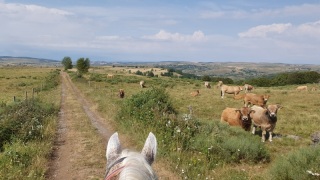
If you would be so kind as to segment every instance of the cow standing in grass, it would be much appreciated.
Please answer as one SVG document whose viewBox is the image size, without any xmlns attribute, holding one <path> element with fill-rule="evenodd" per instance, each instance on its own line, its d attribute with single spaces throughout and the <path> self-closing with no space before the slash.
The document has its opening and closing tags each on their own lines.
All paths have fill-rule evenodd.
<svg viewBox="0 0 320 180">
<path fill-rule="evenodd" d="M 245 93 L 251 92 L 254 88 L 252 85 L 246 84 L 245 83 L 244 88 Z"/>
<path fill-rule="evenodd" d="M 124 98 L 124 96 L 125 94 L 123 89 L 120 89 L 119 92 L 119 96 L 120 98 Z"/>
<path fill-rule="evenodd" d="M 219 81 L 217 85 L 218 89 L 220 87 L 221 94 L 221 98 L 224 98 L 224 95 L 225 93 L 230 94 L 234 94 L 234 96 L 240 93 L 240 91 L 244 90 L 241 88 L 243 87 L 237 86 L 232 86 L 224 85 L 222 81 Z"/>
<path fill-rule="evenodd" d="M 143 81 L 140 81 L 140 86 L 141 88 L 145 88 L 145 81 L 141 80 Z"/>
<path fill-rule="evenodd" d="M 207 81 L 205 81 L 205 87 L 207 88 L 211 88 L 211 86 L 209 82 Z"/>
<path fill-rule="evenodd" d="M 246 107 L 249 107 L 250 103 L 252 105 L 257 105 L 263 107 L 265 107 L 267 102 L 270 97 L 270 95 L 265 95 L 267 94 L 261 95 L 259 95 L 251 93 L 247 93 L 247 94 L 238 95 L 234 96 L 234 99 L 243 99 L 244 103 L 245 108 Z"/>
<path fill-rule="evenodd" d="M 262 142 L 265 142 L 266 137 L 266 133 L 268 130 L 269 134 L 269 140 L 271 143 L 272 139 L 273 131 L 275 128 L 277 121 L 277 111 L 283 107 L 281 106 L 276 104 L 274 105 L 268 105 L 267 108 L 263 108 L 259 106 L 254 105 L 254 106 L 250 108 L 255 111 L 251 116 L 252 118 L 253 126 L 252 130 L 252 134 L 255 134 L 255 131 L 256 127 L 260 127 L 262 131 Z"/>
<path fill-rule="evenodd" d="M 308 87 L 306 86 L 299 86 L 295 89 L 298 91 L 307 91 L 308 89 Z"/>
</svg>

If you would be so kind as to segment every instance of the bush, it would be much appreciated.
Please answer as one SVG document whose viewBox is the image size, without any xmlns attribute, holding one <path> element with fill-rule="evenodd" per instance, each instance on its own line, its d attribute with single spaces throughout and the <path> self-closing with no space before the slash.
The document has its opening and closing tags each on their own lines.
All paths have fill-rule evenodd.
<svg viewBox="0 0 320 180">
<path fill-rule="evenodd" d="M 213 168 L 216 164 L 223 163 L 236 163 L 245 162 L 249 163 L 268 162 L 270 161 L 270 156 L 264 145 L 260 142 L 260 138 L 252 135 L 240 128 L 236 127 L 231 127 L 218 121 L 215 121 L 210 124 L 201 126 L 201 135 L 196 138 L 194 142 L 194 147 L 199 151 L 203 153 L 207 154 L 207 158 L 209 162 L 209 166 Z"/>
<path fill-rule="evenodd" d="M 90 81 L 101 82 L 103 81 L 102 75 L 100 74 L 95 73 L 91 73 L 89 79 Z"/>
<path fill-rule="evenodd" d="M 272 166 L 269 174 L 271 174 L 273 180 L 274 179 L 291 179 L 295 180 L 304 179 L 319 179 L 320 177 L 320 145 L 316 146 L 312 146 L 295 151 L 292 152 L 287 155 L 277 159 Z"/>
<path fill-rule="evenodd" d="M 54 70 L 56 71 L 51 71 L 47 77 L 45 79 L 45 83 L 43 89 L 44 90 L 49 90 L 53 88 L 54 88 L 59 85 L 60 80 L 59 78 L 60 70 Z"/>
<path fill-rule="evenodd" d="M 36 100 L 29 102 L 30 103 L 24 102 L 7 106 L 6 106 L 2 112 L 1 116 L 0 127 L 0 149 L 2 149 L 3 145 L 11 141 L 12 139 L 17 138 L 25 142 L 35 139 L 42 139 L 42 134 L 44 122 L 46 118 L 53 115 L 57 115 L 58 109 L 51 105 L 45 104 L 36 99 Z"/>
</svg>

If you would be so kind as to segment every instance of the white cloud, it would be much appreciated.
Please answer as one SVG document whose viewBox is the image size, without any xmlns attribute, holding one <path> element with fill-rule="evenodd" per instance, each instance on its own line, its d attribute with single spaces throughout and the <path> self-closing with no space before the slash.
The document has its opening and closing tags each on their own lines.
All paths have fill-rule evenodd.
<svg viewBox="0 0 320 180">
<path fill-rule="evenodd" d="M 297 27 L 297 31 L 299 34 L 306 35 L 310 37 L 315 37 L 320 38 L 320 19 L 319 21 L 307 23 L 302 24 Z"/>
<path fill-rule="evenodd" d="M 206 39 L 206 38 L 203 32 L 201 31 L 196 31 L 191 35 L 186 35 L 178 33 L 171 33 L 164 30 L 160 30 L 157 34 L 149 36 L 145 36 L 143 37 L 144 39 L 157 40 L 174 41 L 193 42 L 202 41 Z"/>
<path fill-rule="evenodd" d="M 292 27 L 292 25 L 291 23 L 287 23 L 285 24 L 278 24 L 264 25 L 260 25 L 249 29 L 248 31 L 239 33 L 239 37 L 245 38 L 260 37 L 267 37 L 267 35 L 272 34 L 280 34 L 284 32 L 291 27 Z"/>
<path fill-rule="evenodd" d="M 19 4 L 11 3 L 5 4 L 0 2 L 0 13 L 18 14 L 22 14 L 26 15 L 31 14 L 36 14 L 40 15 L 42 14 L 59 15 L 63 15 L 61 16 L 68 15 L 72 15 L 72 13 L 62 10 L 54 8 L 48 8 L 41 6 L 35 5 L 31 5 Z"/>
<path fill-rule="evenodd" d="M 200 18 L 207 19 L 216 19 L 220 18 L 229 19 L 263 19 L 291 17 L 298 17 L 296 16 L 303 17 L 309 16 L 312 17 L 317 17 L 320 11 L 320 4 L 301 4 L 303 5 L 286 6 L 281 8 L 273 9 L 259 8 L 261 9 L 249 9 L 245 10 L 239 9 L 231 9 L 233 10 L 219 8 L 221 9 L 214 8 L 214 10 L 209 11 L 207 10 L 200 13 Z"/>
</svg>

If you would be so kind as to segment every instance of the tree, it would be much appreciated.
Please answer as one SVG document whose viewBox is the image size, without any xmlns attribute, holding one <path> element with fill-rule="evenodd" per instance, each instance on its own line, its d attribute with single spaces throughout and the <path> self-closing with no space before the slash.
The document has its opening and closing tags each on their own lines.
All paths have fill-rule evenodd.
<svg viewBox="0 0 320 180">
<path fill-rule="evenodd" d="M 90 62 L 89 58 L 80 58 L 77 60 L 77 64 L 76 66 L 78 70 L 79 75 L 81 76 L 85 73 L 87 73 L 89 68 L 90 68 Z"/>
<path fill-rule="evenodd" d="M 73 65 L 72 66 L 72 61 L 70 57 L 66 56 L 67 57 L 64 57 L 61 63 L 63 64 L 65 70 L 72 69 Z"/>
</svg>

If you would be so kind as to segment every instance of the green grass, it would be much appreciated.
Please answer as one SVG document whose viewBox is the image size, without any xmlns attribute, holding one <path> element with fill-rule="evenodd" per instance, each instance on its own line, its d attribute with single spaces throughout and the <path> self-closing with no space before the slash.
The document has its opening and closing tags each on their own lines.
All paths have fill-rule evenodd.
<svg viewBox="0 0 320 180">
<path fill-rule="evenodd" d="M 309 146 L 311 142 L 310 138 L 310 134 L 319 130 L 317 124 L 320 124 L 320 116 L 318 98 L 320 92 L 298 92 L 295 90 L 296 86 L 268 87 L 269 88 L 256 87 L 253 93 L 271 95 L 268 104 L 281 104 L 284 108 L 278 111 L 278 121 L 274 132 L 277 136 L 272 143 L 267 142 L 263 144 L 259 143 L 252 143 L 260 140 L 260 136 L 244 132 L 240 129 L 221 126 L 218 132 L 213 131 L 214 127 L 218 127 L 222 110 L 227 107 L 242 107 L 244 103 L 240 100 L 233 100 L 232 95 L 228 95 L 223 99 L 220 98 L 220 93 L 213 82 L 211 89 L 206 89 L 202 81 L 196 80 L 161 77 L 157 78 L 149 78 L 121 72 L 118 73 L 112 72 L 117 77 L 111 80 L 104 77 L 110 73 L 110 68 L 103 69 L 101 66 L 98 71 L 94 71 L 94 73 L 100 73 L 98 81 L 90 81 L 90 87 L 88 81 L 74 79 L 77 85 L 90 99 L 98 104 L 98 109 L 104 117 L 113 123 L 116 129 L 122 133 L 126 133 L 132 137 L 136 137 L 137 147 L 140 147 L 148 131 L 152 130 L 157 131 L 156 137 L 160 139 L 159 152 L 159 158 L 170 159 L 172 168 L 183 177 L 195 178 L 198 177 L 210 177 L 214 178 L 221 177 L 231 171 L 230 178 L 237 176 L 246 179 L 264 177 L 269 178 L 268 169 L 272 167 L 275 160 L 282 156 L 287 154 L 296 149 Z M 151 128 L 141 128 L 138 122 L 133 121 L 131 117 L 126 117 L 123 122 L 116 119 L 117 115 L 121 110 L 126 100 L 134 97 L 138 94 L 149 90 L 153 87 L 163 87 L 168 94 L 171 106 L 178 113 L 171 118 L 182 119 L 185 115 L 190 113 L 189 107 L 192 107 L 192 115 L 193 119 L 200 123 L 201 127 L 195 136 L 189 139 L 188 149 L 182 153 L 178 152 L 178 145 L 179 139 L 165 139 L 160 130 L 158 131 Z M 217 148 L 230 149 L 224 154 L 220 154 L 222 159 L 216 158 L 208 159 L 207 149 L 211 147 Z M 223 134 L 221 144 L 213 143 L 216 134 Z M 119 89 L 125 89 L 125 99 L 118 98 L 117 93 Z M 178 141 L 173 145 L 171 144 L 166 147 L 161 146 L 161 141 Z M 250 159 L 252 157 L 259 157 L 259 150 L 266 149 L 262 154 L 265 153 L 264 158 Z M 139 80 L 145 80 L 147 88 L 141 89 L 139 85 Z M 200 90 L 200 96 L 194 97 L 189 95 L 195 90 Z M 299 137 L 299 140 L 292 139 L 286 135 L 294 135 Z M 238 134 L 236 136 L 229 133 L 235 130 Z M 188 164 L 194 165 L 194 171 Z M 251 143 L 250 147 L 245 145 Z M 239 148 L 241 153 L 237 153 Z M 258 156 L 253 154 L 258 152 Z M 199 176 L 196 172 L 201 172 Z M 86 78 L 91 76 L 89 73 Z M 184 169 L 184 173 L 180 172 Z"/>
<path fill-rule="evenodd" d="M 6 91 L 5 96 L 1 96 L 2 101 L 2 105 L 0 109 L 0 132 L 1 136 L 0 141 L 0 179 L 45 179 L 45 173 L 47 169 L 48 158 L 52 150 L 51 148 L 55 135 L 57 124 L 57 119 L 60 101 L 60 91 L 56 87 L 59 83 L 59 72 L 51 69 L 41 68 L 7 68 L 0 71 L 7 78 L 1 78 L 0 81 L 3 83 L 2 90 Z M 41 84 L 43 88 L 34 95 L 34 100 L 30 96 L 26 102 L 24 97 L 17 95 L 25 93 L 22 91 L 29 91 L 33 88 L 41 87 Z M 15 102 L 8 98 L 12 95 L 19 97 Z M 25 86 L 12 86 L 12 84 L 25 83 Z M 45 82 L 49 78 L 50 82 Z"/>
</svg>

